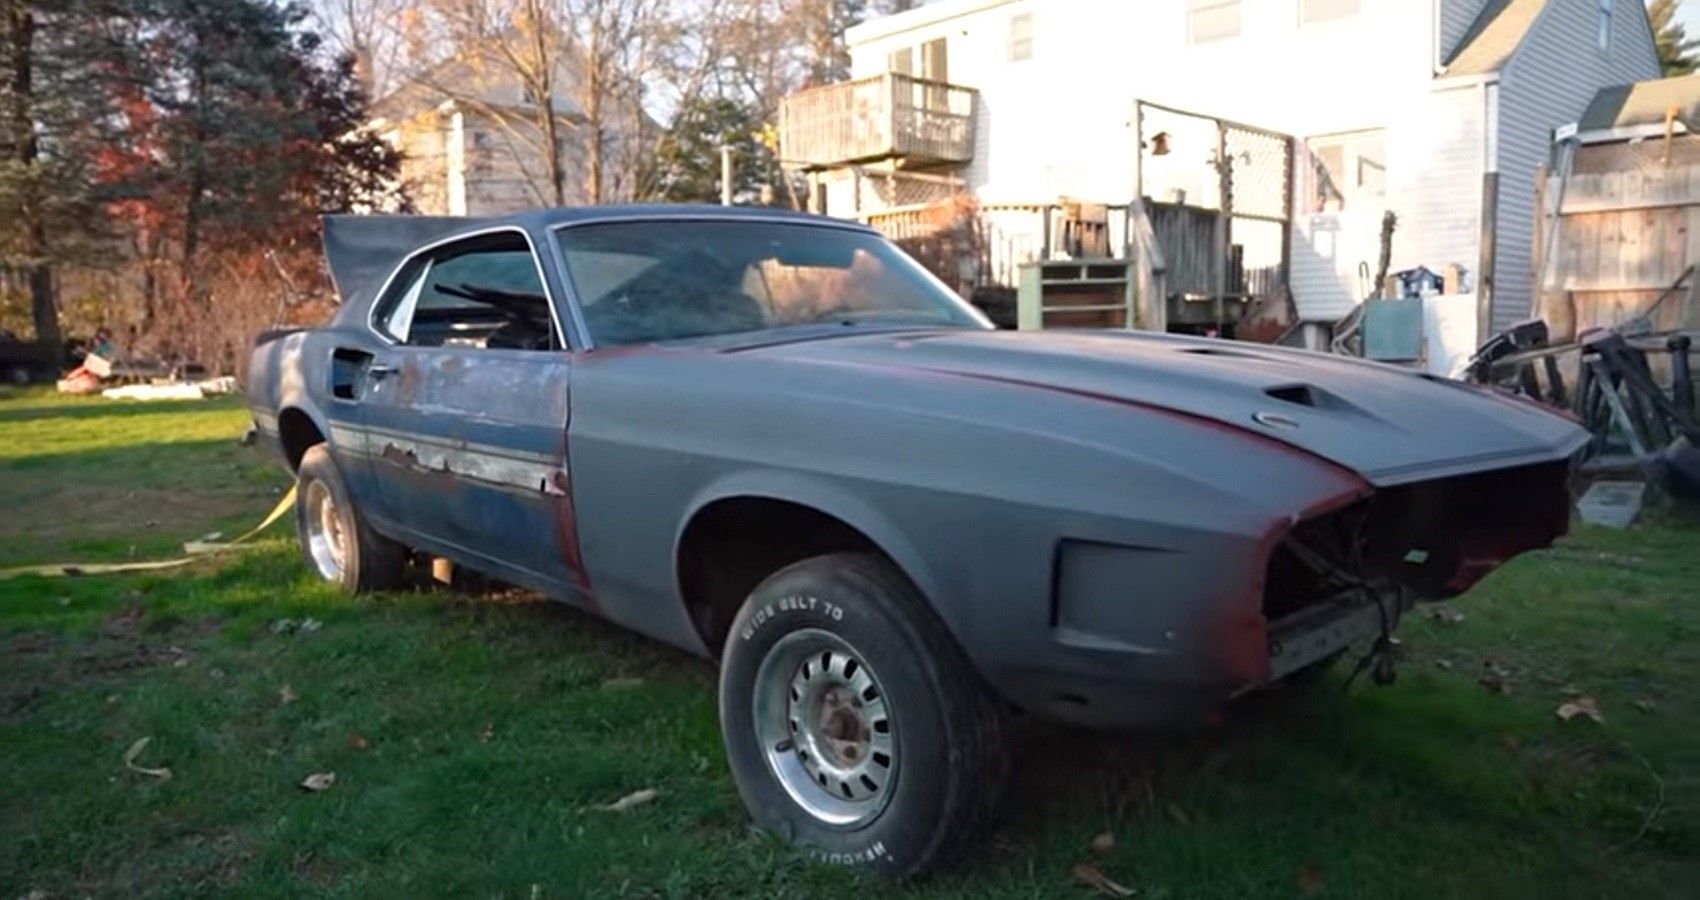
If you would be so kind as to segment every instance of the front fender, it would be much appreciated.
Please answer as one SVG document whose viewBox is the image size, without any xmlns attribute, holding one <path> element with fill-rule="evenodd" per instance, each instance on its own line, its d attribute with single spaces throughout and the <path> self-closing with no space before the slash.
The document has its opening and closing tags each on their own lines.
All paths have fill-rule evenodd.
<svg viewBox="0 0 1700 900">
<path fill-rule="evenodd" d="M 960 642 L 962 638 L 950 616 L 933 599 L 944 594 L 939 574 L 901 526 L 888 514 L 858 494 L 834 483 L 832 479 L 811 473 L 767 468 L 751 468 L 726 473 L 706 484 L 691 500 L 675 532 L 673 541 L 674 581 L 679 581 L 678 563 L 680 546 L 686 529 L 702 510 L 718 501 L 741 498 L 757 498 L 787 502 L 810 508 L 839 520 L 862 534 L 890 558 L 931 603 Z"/>
</svg>

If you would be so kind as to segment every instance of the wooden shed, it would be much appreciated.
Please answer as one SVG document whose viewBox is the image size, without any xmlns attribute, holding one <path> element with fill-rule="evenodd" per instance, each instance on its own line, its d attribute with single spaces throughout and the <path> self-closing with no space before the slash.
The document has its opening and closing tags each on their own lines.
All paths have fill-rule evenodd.
<svg viewBox="0 0 1700 900">
<path fill-rule="evenodd" d="M 1693 295 L 1699 279 L 1692 268 L 1700 264 L 1700 75 L 1642 82 L 1602 90 L 1586 109 L 1573 140 L 1556 142 L 1552 166 L 1541 173 L 1534 241 L 1534 275 L 1540 287 L 1536 315 L 1548 321 L 1555 343 L 1570 339 L 1589 327 L 1619 325 L 1650 313 L 1654 330 L 1700 329 L 1700 303 Z"/>
</svg>

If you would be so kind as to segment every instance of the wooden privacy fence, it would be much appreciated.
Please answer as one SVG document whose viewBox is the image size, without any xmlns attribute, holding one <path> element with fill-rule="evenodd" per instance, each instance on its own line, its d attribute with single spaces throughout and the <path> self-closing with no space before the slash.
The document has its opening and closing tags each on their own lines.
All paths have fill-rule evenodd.
<svg viewBox="0 0 1700 900">
<path fill-rule="evenodd" d="M 1621 325 L 1649 310 L 1693 264 L 1700 263 L 1700 142 L 1700 137 L 1683 137 L 1673 146 L 1661 140 L 1579 147 L 1569 184 L 1564 187 L 1554 257 L 1539 288 L 1536 314 L 1548 321 L 1554 342 L 1568 340 L 1589 327 Z M 1658 305 L 1650 324 L 1655 331 L 1700 327 L 1700 306 L 1686 293 Z M 1542 176 L 1534 240 L 1535 272 L 1540 272 L 1552 202 L 1561 194 L 1558 178 Z"/>
</svg>

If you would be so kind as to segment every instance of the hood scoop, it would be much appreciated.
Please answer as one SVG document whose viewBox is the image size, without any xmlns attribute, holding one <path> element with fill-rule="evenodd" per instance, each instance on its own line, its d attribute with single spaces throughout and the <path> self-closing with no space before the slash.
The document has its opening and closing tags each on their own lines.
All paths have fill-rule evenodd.
<svg viewBox="0 0 1700 900">
<path fill-rule="evenodd" d="M 1314 408 L 1320 405 L 1311 386 L 1303 384 L 1296 384 L 1265 388 L 1264 393 L 1272 398 L 1297 405 Z"/>
</svg>

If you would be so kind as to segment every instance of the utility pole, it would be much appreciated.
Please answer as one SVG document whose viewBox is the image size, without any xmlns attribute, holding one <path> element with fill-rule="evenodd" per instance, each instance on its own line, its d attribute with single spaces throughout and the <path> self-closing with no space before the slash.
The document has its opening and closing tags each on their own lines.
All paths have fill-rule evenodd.
<svg viewBox="0 0 1700 900">
<path fill-rule="evenodd" d="M 723 144 L 720 148 L 721 160 L 721 206 L 733 206 L 733 146 Z"/>
</svg>

